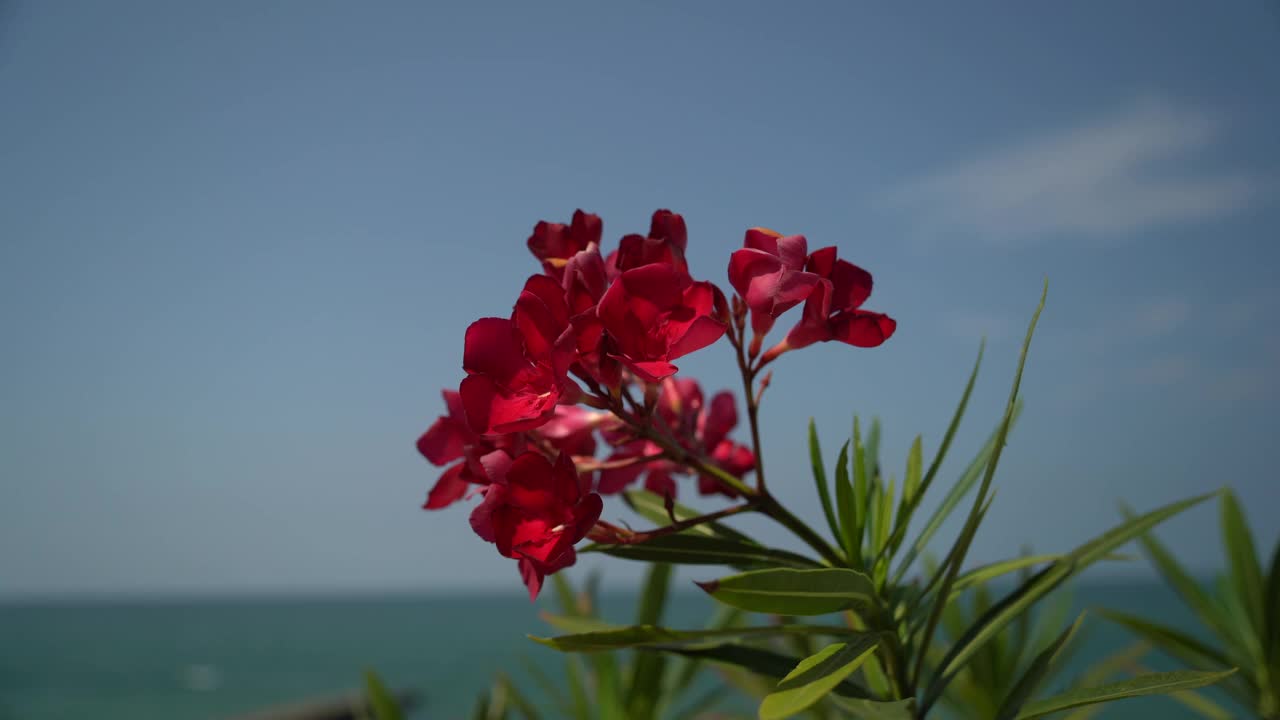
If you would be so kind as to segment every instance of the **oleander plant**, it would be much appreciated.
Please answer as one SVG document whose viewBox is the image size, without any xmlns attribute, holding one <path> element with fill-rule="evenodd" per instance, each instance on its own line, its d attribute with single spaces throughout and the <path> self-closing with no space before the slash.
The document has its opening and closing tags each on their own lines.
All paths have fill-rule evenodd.
<svg viewBox="0 0 1280 720">
<path fill-rule="evenodd" d="M 930 514 L 920 513 L 925 495 L 935 489 L 982 364 L 982 348 L 939 446 L 927 455 L 920 436 L 912 443 L 899 480 L 879 458 L 880 425 L 853 419 L 852 435 L 830 460 L 811 421 L 808 431 L 813 483 L 823 514 L 810 520 L 797 516 L 774 495 L 766 476 L 759 417 L 772 374 L 783 370 L 787 354 L 825 341 L 868 350 L 891 340 L 898 324 L 888 315 L 863 308 L 872 291 L 872 275 L 827 246 L 810 252 L 806 238 L 753 227 L 726 264 L 729 293 L 689 272 L 685 219 L 669 210 L 655 211 L 647 234 L 627 234 L 606 254 L 600 217 L 578 210 L 569 224 L 539 222 L 526 243 L 542 269 L 526 280 L 508 316 L 480 318 L 465 331 L 460 384 L 444 392 L 446 410 L 417 441 L 420 453 L 443 470 L 424 506 L 435 511 L 469 500 L 471 531 L 514 562 L 531 599 L 537 597 L 547 578 L 575 563 L 578 552 L 728 573 L 697 584 L 714 602 L 746 614 L 747 621 L 724 627 L 668 628 L 646 618 L 628 627 L 593 620 L 564 626 L 565 636 L 533 639 L 563 652 L 695 660 L 747 673 L 761 689 L 757 716 L 767 719 L 801 715 L 906 720 L 940 716 L 989 671 L 992 655 L 1022 630 L 1038 603 L 1080 573 L 1165 520 L 1214 496 L 1210 493 L 1132 515 L 1105 533 L 1064 552 L 972 566 L 967 554 L 994 496 L 996 470 L 1020 408 L 1019 387 L 1044 294 L 1030 321 L 1002 418 Z M 1010 674 L 982 687 L 992 717 L 1004 720 L 1036 718 L 1122 698 L 1190 690 L 1229 678 L 1236 665 L 1143 674 L 1046 692 L 1079 622 L 1061 621 L 1038 646 L 998 668 Z M 681 373 L 674 361 L 719 343 L 728 343 L 736 360 L 725 372 L 740 387 L 749 445 L 730 437 L 741 419 L 733 392 L 706 394 L 701 383 Z M 794 535 L 804 552 L 767 546 L 733 525 L 747 514 L 762 516 Z M 602 521 L 602 496 L 618 494 L 649 528 Z M 959 509 L 964 521 L 939 563 L 922 559 L 947 518 Z M 651 717 L 648 704 L 602 703 L 591 709 L 601 718 Z M 719 499 L 719 510 L 696 512 L 677 500 L 690 492 Z M 1013 580 L 1008 591 L 975 604 L 968 597 L 995 579 Z M 788 312 L 795 322 L 774 340 L 769 336 Z"/>
</svg>

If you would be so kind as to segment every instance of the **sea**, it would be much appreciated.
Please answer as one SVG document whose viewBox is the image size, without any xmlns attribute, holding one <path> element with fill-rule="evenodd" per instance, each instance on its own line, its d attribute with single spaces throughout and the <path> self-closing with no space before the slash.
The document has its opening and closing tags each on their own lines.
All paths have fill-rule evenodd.
<svg viewBox="0 0 1280 720">
<path fill-rule="evenodd" d="M 545 700 L 527 673 L 528 660 L 554 675 L 563 661 L 556 652 L 533 643 L 525 636 L 553 634 L 538 613 L 551 607 L 549 596 L 535 604 L 516 592 L 508 594 L 404 594 L 352 596 L 176 598 L 29 601 L 0 603 L 0 720 L 205 720 L 231 718 L 283 704 L 355 691 L 366 668 L 376 671 L 391 688 L 417 691 L 422 699 L 411 718 L 465 718 L 496 672 L 506 672 L 535 702 Z M 1198 633 L 1187 611 L 1158 583 L 1108 581 L 1075 586 L 1066 590 L 1076 611 L 1102 607 L 1133 612 Z M 1099 618 L 1091 618 L 1069 674 L 1132 644 L 1132 638 Z M 1194 718 L 1171 699 L 1154 698 L 1124 701 L 1096 716 L 1103 718 Z M 699 627 L 713 610 L 710 599 L 695 591 L 672 594 L 664 623 L 672 627 Z M 600 603 L 606 618 L 626 623 L 635 601 L 632 593 L 603 594 Z M 1171 667 L 1156 656 L 1149 663 L 1158 669 Z"/>
</svg>

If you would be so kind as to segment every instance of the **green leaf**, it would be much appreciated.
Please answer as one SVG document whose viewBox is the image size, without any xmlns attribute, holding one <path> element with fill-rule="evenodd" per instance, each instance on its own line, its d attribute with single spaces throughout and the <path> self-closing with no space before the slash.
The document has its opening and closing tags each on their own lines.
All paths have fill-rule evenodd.
<svg viewBox="0 0 1280 720">
<path fill-rule="evenodd" d="M 904 480 L 902 501 L 904 509 L 913 505 L 919 489 L 922 475 L 922 436 L 917 435 L 910 448 Z M 902 517 L 903 514 L 901 510 L 897 524 L 905 522 L 906 518 Z"/>
<path fill-rule="evenodd" d="M 849 713 L 851 717 L 860 720 L 915 720 L 915 704 L 913 699 L 909 699 L 893 701 L 883 701 L 843 697 L 839 695 L 827 695 L 828 699 L 835 705 Z"/>
<path fill-rule="evenodd" d="M 1179 671 L 1146 674 L 1122 681 L 1094 687 L 1076 688 L 1055 696 L 1029 703 L 1018 716 L 1016 720 L 1030 720 L 1075 707 L 1155 694 L 1164 694 L 1201 687 L 1215 683 L 1236 671 L 1208 672 L 1183 670 Z"/>
<path fill-rule="evenodd" d="M 516 709 L 524 720 L 540 720 L 540 715 L 536 708 L 511 680 L 507 676 L 499 674 L 495 682 L 496 686 L 501 688 L 507 698 Z"/>
<path fill-rule="evenodd" d="M 582 633 L 608 631 L 619 627 L 597 618 L 566 615 L 558 615 L 545 612 L 540 615 L 543 620 L 558 630 L 570 633 Z"/>
<path fill-rule="evenodd" d="M 924 660 L 943 609 L 950 600 L 953 585 L 987 507 L 987 496 L 1007 438 L 1012 419 L 1017 403 L 1018 395 L 1028 353 L 1035 330 L 1047 296 L 1048 284 L 1046 279 L 1040 300 L 1028 326 L 995 446 L 976 495 L 970 512 L 958 538 L 952 548 L 947 568 L 919 645 L 924 649 L 919 655 L 914 677 L 918 683 L 922 672 Z M 942 689 L 935 680 L 933 691 L 926 695 L 922 710 L 926 712 Z M 947 664 L 945 661 L 939 670 L 939 679 L 943 679 Z"/>
<path fill-rule="evenodd" d="M 780 681 L 776 689 L 765 698 L 759 709 L 760 720 L 776 720 L 789 717 L 804 710 L 823 698 L 861 665 L 878 648 L 878 641 L 873 635 L 853 642 L 832 644 L 815 654 L 803 660 Z"/>
<path fill-rule="evenodd" d="M 565 666 L 566 670 L 566 676 L 570 689 L 574 712 L 574 719 L 579 720 L 592 720 L 591 704 L 589 700 L 580 664 L 575 657 L 566 658 Z"/>
<path fill-rule="evenodd" d="M 1061 559 L 1062 555 L 1035 555 L 1033 556 L 1022 556 L 977 567 L 958 576 L 953 588 L 953 595 L 973 585 L 985 583 L 995 578 L 1033 566 L 1055 561 Z"/>
<path fill-rule="evenodd" d="M 904 557 L 894 575 L 895 583 L 900 581 L 920 553 L 924 551 L 928 544 L 944 522 L 978 481 L 994 451 L 1003 423 L 1002 421 L 991 433 L 986 443 L 948 492 L 944 499 L 931 515 Z M 907 518 L 900 524 L 890 542 L 890 547 L 895 550 L 903 538 L 909 522 L 910 513 Z M 1019 398 L 1010 422 L 1010 432 L 1020 416 L 1023 403 Z M 923 491 L 916 501 L 918 504 Z"/>
<path fill-rule="evenodd" d="M 873 549 L 873 554 L 878 557 L 886 546 L 888 539 L 893 510 L 893 505 L 895 498 L 895 481 L 891 475 L 886 488 L 880 493 L 875 524 L 875 535 Z"/>
<path fill-rule="evenodd" d="M 853 422 L 853 495 L 855 515 L 855 542 L 860 551 L 868 520 L 868 515 L 870 487 L 865 461 L 865 448 L 862 442 L 858 417 L 855 415 Z"/>
<path fill-rule="evenodd" d="M 954 645 L 938 666 L 937 675 L 925 697 L 935 700 L 950 679 L 973 653 L 1036 602 L 1072 576 L 1105 556 L 1119 546 L 1146 532 L 1159 523 L 1214 496 L 1215 492 L 1169 504 L 1120 524 L 1098 537 L 1085 543 L 1031 577 L 980 617 Z"/>
<path fill-rule="evenodd" d="M 1217 650 L 1178 630 L 1152 622 L 1137 616 L 1110 610 L 1100 610 L 1099 614 L 1112 622 L 1121 625 L 1152 645 L 1193 668 L 1202 669 L 1223 669 L 1233 664 Z"/>
<path fill-rule="evenodd" d="M 788 551 L 769 548 L 758 545 L 724 538 L 698 535 L 672 534 L 659 536 L 645 542 L 636 544 L 614 545 L 595 544 L 584 547 L 578 552 L 598 552 L 619 558 L 649 562 L 663 562 L 690 565 L 724 565 L 748 567 L 774 567 L 778 566 L 802 568 L 821 567 L 818 563 L 803 556 Z"/>
<path fill-rule="evenodd" d="M 996 715 L 996 720 L 1014 720 L 1023 706 L 1028 703 L 1048 676 L 1062 649 L 1068 644 L 1078 631 L 1085 617 L 1082 613 L 1073 624 L 1069 626 L 1047 647 L 1037 655 L 1007 695 Z"/>
<path fill-rule="evenodd" d="M 551 577 L 558 605 L 563 615 L 574 617 L 582 614 L 576 593 L 564 573 L 553 573 Z"/>
<path fill-rule="evenodd" d="M 827 481 L 825 469 L 816 427 L 814 420 L 811 418 L 809 424 L 809 442 L 810 458 L 814 478 L 822 508 L 833 537 L 838 540 L 842 537 L 833 507 Z"/>
<path fill-rule="evenodd" d="M 520 659 L 525 670 L 532 678 L 544 695 L 555 704 L 563 716 L 573 716 L 572 705 L 563 693 L 559 683 L 553 682 L 545 670 L 537 663 L 523 655 Z"/>
<path fill-rule="evenodd" d="M 1256 634 L 1260 636 L 1264 632 L 1263 603 L 1264 587 L 1259 559 L 1247 521 L 1233 492 L 1227 488 L 1220 499 L 1221 523 L 1227 555 L 1227 566 L 1237 598 Z"/>
<path fill-rule="evenodd" d="M 600 652 L 631 648 L 651 648 L 670 649 L 680 647 L 705 647 L 743 638 L 794 635 L 815 635 L 839 637 L 858 637 L 867 634 L 841 626 L 821 626 L 801 624 L 713 629 L 676 630 L 650 625 L 638 625 L 550 638 L 530 637 L 534 641 L 563 652 Z"/>
<path fill-rule="evenodd" d="M 1272 554 L 1265 599 L 1265 606 L 1267 614 L 1267 632 L 1266 636 L 1267 658 L 1273 666 L 1280 667 L 1280 540 L 1278 540 Z M 1276 678 L 1280 682 L 1280 672 L 1276 672 Z"/>
<path fill-rule="evenodd" d="M 1228 625 L 1199 583 L 1193 578 L 1156 538 L 1153 533 L 1143 533 L 1138 539 L 1144 553 L 1160 574 L 1166 584 L 1173 588 L 1186 604 L 1200 619 L 1203 623 L 1220 634 L 1229 634 Z M 1137 514 L 1130 508 L 1122 504 L 1121 509 L 1126 519 L 1133 519 Z"/>
<path fill-rule="evenodd" d="M 980 344 L 978 355 L 959 403 L 946 431 L 942 442 L 921 483 L 917 492 L 913 493 L 913 502 L 906 509 L 891 539 L 889 546 L 895 553 L 900 545 L 910 524 L 911 517 L 934 480 L 952 442 L 966 408 L 974 387 L 985 349 L 985 337 Z M 894 575 L 893 584 L 898 584 L 913 560 L 928 542 L 926 537 L 923 542 L 917 541 Z"/>
<path fill-rule="evenodd" d="M 642 489 L 632 489 L 623 492 L 624 501 L 631 509 L 659 527 L 671 525 L 671 519 L 666 509 L 666 498 L 650 491 Z M 723 538 L 744 543 L 754 543 L 749 537 L 719 522 L 708 522 L 685 529 L 680 534 Z M 678 521 L 697 517 L 703 513 L 678 503 L 673 503 L 672 513 Z"/>
<path fill-rule="evenodd" d="M 740 667 L 745 669 L 756 675 L 768 678 L 780 679 L 789 674 L 801 659 L 763 648 L 734 644 L 726 644 L 703 648 L 674 648 L 667 651 L 688 657 Z M 831 690 L 836 695 L 853 698 L 868 699 L 867 690 L 846 678 Z"/>
<path fill-rule="evenodd" d="M 726 577 L 716 581 L 698 583 L 701 588 L 723 603 L 749 611 L 801 616 L 818 615 L 852 609 L 865 609 L 875 604 L 875 591 L 872 582 L 865 574 L 849 569 L 830 568 L 812 570 L 774 569 L 754 571 Z"/>
<path fill-rule="evenodd" d="M 848 456 L 849 442 L 845 442 L 841 449 L 837 461 L 835 478 L 836 500 L 841 531 L 837 537 L 850 564 L 857 565 L 861 560 L 860 546 L 857 522 L 856 500 L 848 469 L 849 460 Z"/>
<path fill-rule="evenodd" d="M 400 709 L 399 704 L 376 673 L 367 669 L 364 673 L 365 693 L 369 707 L 373 714 L 374 720 L 403 720 L 403 715 Z"/>
<path fill-rule="evenodd" d="M 631 682 L 626 693 L 626 703 L 629 719 L 638 720 L 654 717 L 666 660 L 664 655 L 647 652 L 636 657 L 633 668 Z M 660 623 L 666 602 L 672 566 L 664 563 L 655 563 L 649 568 L 636 618 L 637 625 L 655 625 Z"/>
<path fill-rule="evenodd" d="M 880 474 L 880 457 L 881 423 L 878 417 L 873 417 L 871 426 L 865 447 L 865 461 L 864 468 L 870 478 Z"/>
</svg>

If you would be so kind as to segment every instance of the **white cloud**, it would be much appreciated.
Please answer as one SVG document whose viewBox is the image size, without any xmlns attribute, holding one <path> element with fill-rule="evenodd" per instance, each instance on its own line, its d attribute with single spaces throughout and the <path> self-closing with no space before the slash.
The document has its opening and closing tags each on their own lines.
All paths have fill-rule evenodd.
<svg viewBox="0 0 1280 720">
<path fill-rule="evenodd" d="M 1073 127 L 1029 137 L 1009 146 L 994 148 L 961 164 L 940 169 L 892 188 L 884 198 L 888 205 L 910 213 L 926 236 L 975 235 L 993 242 L 1020 242 L 1054 236 L 1116 237 L 1149 228 L 1228 214 L 1245 207 L 1257 197 L 1261 181 L 1245 172 L 1205 171 L 1171 167 L 1220 141 L 1227 129 L 1219 116 L 1165 101 L 1148 100 Z"/>
</svg>

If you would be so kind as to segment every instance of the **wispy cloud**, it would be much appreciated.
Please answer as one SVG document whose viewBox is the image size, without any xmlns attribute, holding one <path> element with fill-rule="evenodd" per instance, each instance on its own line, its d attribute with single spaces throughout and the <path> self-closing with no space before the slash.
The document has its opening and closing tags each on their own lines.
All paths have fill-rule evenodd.
<svg viewBox="0 0 1280 720">
<path fill-rule="evenodd" d="M 1058 236 L 1107 238 L 1124 236 L 1148 228 L 1224 215 L 1245 207 L 1257 198 L 1262 180 L 1244 171 L 1210 171 L 1186 166 L 1188 160 L 1222 140 L 1228 127 L 1220 116 L 1167 101 L 1150 99 L 1071 127 L 1026 137 L 1009 146 L 993 148 L 963 163 L 938 170 L 895 186 L 883 198 L 888 205 L 910 213 L 925 236 L 973 236 L 1000 243 L 1021 242 Z"/>
</svg>

